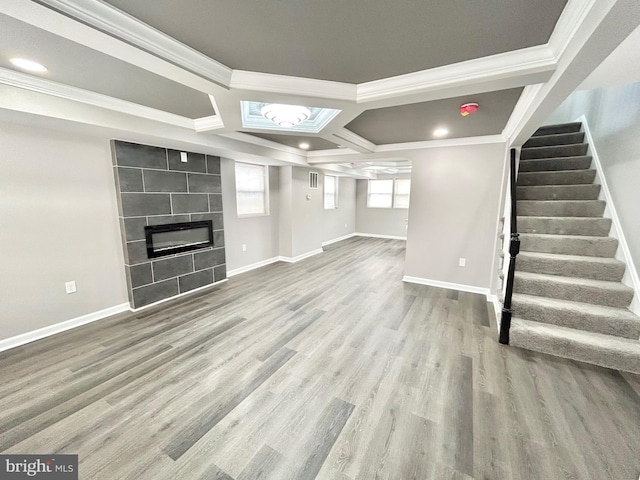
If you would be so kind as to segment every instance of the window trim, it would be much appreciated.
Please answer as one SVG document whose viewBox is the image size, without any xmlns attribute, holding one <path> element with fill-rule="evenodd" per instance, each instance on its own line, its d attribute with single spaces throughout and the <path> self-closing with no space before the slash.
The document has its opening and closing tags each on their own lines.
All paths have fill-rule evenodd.
<svg viewBox="0 0 640 480">
<path fill-rule="evenodd" d="M 384 209 L 393 207 L 393 201 L 394 183 L 395 183 L 393 179 L 386 179 L 369 179 L 367 185 L 367 208 Z M 392 186 L 390 194 L 389 192 L 390 198 L 390 206 L 373 206 L 370 204 L 371 192 L 371 186 L 373 181 L 387 181 L 385 182 L 392 181 Z"/>
<path fill-rule="evenodd" d="M 269 181 L 269 169 L 268 165 L 263 165 L 246 162 L 235 162 L 234 169 L 235 178 L 236 208 L 236 213 L 238 218 L 261 217 L 270 215 Z M 237 166 L 239 165 L 253 167 L 260 167 L 263 172 L 264 187 L 263 193 L 264 211 L 260 213 L 239 213 L 239 206 L 240 202 L 238 194 L 238 185 Z"/>
<path fill-rule="evenodd" d="M 411 178 L 399 178 L 395 177 L 391 178 L 367 179 L 367 193 L 366 204 L 367 208 L 382 209 L 402 209 L 404 210 L 409 208 L 409 206 L 396 206 L 397 184 L 398 180 L 406 180 L 411 182 Z M 391 181 L 392 183 L 391 194 L 390 192 L 391 201 L 389 206 L 370 206 L 371 186 L 371 182 L 376 181 Z M 409 182 L 409 197 L 410 199 L 411 184 Z"/>
<path fill-rule="evenodd" d="M 411 179 L 409 178 L 394 178 L 394 182 L 393 203 L 393 207 L 391 208 L 398 209 L 408 209 L 409 207 L 409 202 L 406 207 L 402 206 L 400 206 L 400 207 L 396 205 L 396 198 L 398 194 L 397 191 L 398 190 L 397 185 L 398 181 L 408 181 L 409 183 L 409 192 L 407 195 L 410 203 L 411 183 Z"/>
<path fill-rule="evenodd" d="M 339 177 L 332 175 L 328 175 L 324 174 L 323 193 L 323 204 L 324 210 L 332 210 L 338 208 L 339 182 Z M 328 177 L 333 179 L 334 190 L 333 194 L 334 200 L 334 205 L 331 207 L 327 207 L 326 203 L 327 193 L 326 184 L 327 186 L 327 179 Z"/>
</svg>

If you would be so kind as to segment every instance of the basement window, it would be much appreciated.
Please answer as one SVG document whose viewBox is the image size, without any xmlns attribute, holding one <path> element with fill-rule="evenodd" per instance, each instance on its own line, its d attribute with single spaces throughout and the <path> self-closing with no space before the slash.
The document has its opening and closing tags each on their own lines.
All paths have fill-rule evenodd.
<svg viewBox="0 0 640 480">
<path fill-rule="evenodd" d="M 377 180 L 368 180 L 367 208 L 409 208 L 410 187 L 411 183 L 410 179 L 377 179 Z"/>
<path fill-rule="evenodd" d="M 236 179 L 236 189 L 237 211 L 239 217 L 248 216 L 269 215 L 268 180 L 268 166 L 240 163 L 236 163 L 235 167 Z"/>
<path fill-rule="evenodd" d="M 337 209 L 338 182 L 338 178 L 336 176 L 324 175 L 324 209 Z"/>
</svg>

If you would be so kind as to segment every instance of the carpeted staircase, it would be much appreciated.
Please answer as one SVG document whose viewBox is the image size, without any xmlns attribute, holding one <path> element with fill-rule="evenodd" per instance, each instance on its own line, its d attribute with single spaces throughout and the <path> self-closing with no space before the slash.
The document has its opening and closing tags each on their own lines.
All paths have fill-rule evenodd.
<svg viewBox="0 0 640 480">
<path fill-rule="evenodd" d="M 614 258 L 618 245 L 617 239 L 610 237 L 611 220 L 603 217 L 605 202 L 598 199 L 601 185 L 593 184 L 597 172 L 591 168 L 591 161 L 580 123 L 541 127 L 522 147 L 516 194 L 521 251 L 517 258 L 512 306 L 513 316 L 510 338 L 511 345 L 626 371 L 640 373 L 640 319 L 628 309 L 634 294 L 633 289 L 621 283 L 626 264 Z"/>
</svg>

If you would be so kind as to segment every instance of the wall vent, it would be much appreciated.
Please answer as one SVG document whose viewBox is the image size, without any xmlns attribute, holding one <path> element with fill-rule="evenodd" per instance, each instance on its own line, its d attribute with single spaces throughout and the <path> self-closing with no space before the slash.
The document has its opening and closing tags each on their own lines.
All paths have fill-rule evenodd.
<svg viewBox="0 0 640 480">
<path fill-rule="evenodd" d="M 312 189 L 318 189 L 318 176 L 319 176 L 318 172 L 309 172 L 309 188 Z"/>
</svg>

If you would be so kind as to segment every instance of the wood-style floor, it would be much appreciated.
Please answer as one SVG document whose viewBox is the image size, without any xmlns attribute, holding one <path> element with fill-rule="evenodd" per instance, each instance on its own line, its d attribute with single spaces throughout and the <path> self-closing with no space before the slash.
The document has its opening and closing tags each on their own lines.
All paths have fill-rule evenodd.
<svg viewBox="0 0 640 480">
<path fill-rule="evenodd" d="M 81 479 L 258 479 L 293 480 L 316 479 L 458 479 L 556 479 L 637 480 L 640 470 L 640 380 L 609 370 L 497 344 L 495 317 L 483 296 L 403 283 L 404 241 L 355 238 L 328 247 L 324 253 L 295 264 L 276 264 L 235 277 L 201 296 L 136 315 L 128 314 L 92 324 L 0 355 L 0 453 L 79 453 Z"/>
</svg>

